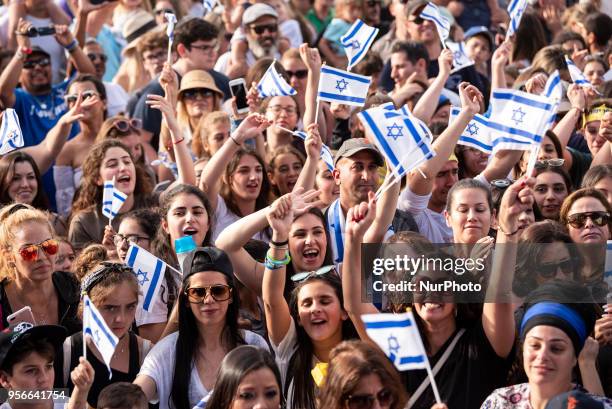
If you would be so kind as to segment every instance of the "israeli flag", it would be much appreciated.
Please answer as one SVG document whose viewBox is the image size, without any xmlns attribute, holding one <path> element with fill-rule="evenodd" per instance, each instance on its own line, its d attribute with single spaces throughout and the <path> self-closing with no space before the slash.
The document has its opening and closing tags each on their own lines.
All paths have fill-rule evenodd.
<svg viewBox="0 0 612 409">
<path fill-rule="evenodd" d="M 11 108 L 6 108 L 3 114 L 2 121 L 0 128 L 0 155 L 6 154 L 14 150 L 24 146 L 24 141 L 18 117 L 16 111 Z"/>
<path fill-rule="evenodd" d="M 581 70 L 576 66 L 570 58 L 566 54 L 565 60 L 569 73 L 573 83 L 580 86 L 593 88 L 593 86 L 586 78 L 583 74 Z"/>
<path fill-rule="evenodd" d="M 328 147 L 323 143 L 321 150 L 320 157 L 326 164 L 331 173 L 334 169 L 333 159 L 333 155 Z M 305 141 L 306 137 L 307 137 L 307 133 L 302 131 L 296 131 L 292 133 L 301 139 Z"/>
<path fill-rule="evenodd" d="M 451 41 L 447 41 L 446 44 L 448 48 L 453 54 L 453 67 L 451 71 L 451 74 L 469 66 L 474 65 L 474 61 L 469 58 L 465 52 L 465 43 L 463 42 L 456 43 Z"/>
<path fill-rule="evenodd" d="M 458 144 L 468 146 L 489 154 L 493 153 L 493 142 L 491 139 L 491 133 L 488 124 L 488 118 L 478 114 L 476 114 L 459 137 Z M 452 123 L 459 114 L 460 108 L 453 106 L 452 105 L 450 114 L 449 123 Z"/>
<path fill-rule="evenodd" d="M 442 16 L 438 7 L 434 3 L 429 2 L 422 11 L 420 15 L 421 18 L 432 21 L 435 25 L 441 41 L 444 45 L 449 36 L 451 24 L 446 17 Z"/>
<path fill-rule="evenodd" d="M 208 394 L 203 397 L 192 409 L 205 409 L 210 398 L 212 396 L 213 390 L 210 390 Z"/>
<path fill-rule="evenodd" d="M 110 220 L 111 220 L 117 215 L 123 204 L 127 198 L 127 195 L 115 188 L 115 177 L 110 181 L 105 181 L 104 184 L 103 191 L 102 214 Z"/>
<path fill-rule="evenodd" d="M 508 6 L 507 10 L 510 17 L 510 21 L 509 26 L 507 32 L 507 38 L 513 35 L 519 27 L 522 16 L 528 5 L 528 0 L 511 0 Z"/>
<path fill-rule="evenodd" d="M 564 97 L 564 91 L 559 72 L 560 71 L 556 70 L 548 77 L 543 93 L 544 96 L 555 99 L 560 100 Z"/>
<path fill-rule="evenodd" d="M 336 102 L 342 104 L 356 106 L 364 106 L 371 81 L 371 77 L 355 74 L 325 65 L 321 69 L 321 74 L 319 83 L 317 99 L 321 101 Z"/>
<path fill-rule="evenodd" d="M 176 16 L 172 13 L 165 13 L 164 15 L 167 21 L 167 24 L 166 33 L 168 37 L 170 42 L 173 42 L 174 38 L 174 30 L 177 20 Z"/>
<path fill-rule="evenodd" d="M 431 133 L 425 124 L 414 116 L 406 116 L 400 111 L 394 111 L 380 106 L 358 113 L 358 117 L 366 131 L 370 135 L 369 139 L 375 144 L 391 165 L 390 171 L 399 178 L 425 161 L 436 155 L 431 147 L 430 142 L 432 140 Z"/>
<path fill-rule="evenodd" d="M 494 143 L 494 153 L 502 149 L 525 150 L 530 149 L 530 145 L 540 145 L 543 135 L 550 125 L 550 119 L 556 110 L 557 103 L 549 98 L 516 90 L 504 89 L 497 89 L 492 91 L 491 106 L 491 114 L 488 123 Z"/>
<path fill-rule="evenodd" d="M 137 279 L 141 292 L 142 296 L 139 296 L 139 303 L 145 311 L 149 312 L 160 288 L 162 283 L 167 264 L 147 251 L 132 243 L 129 248 L 126 257 L 126 264 L 131 267 Z"/>
<path fill-rule="evenodd" d="M 90 338 L 102 356 L 109 372 L 109 380 L 112 376 L 112 371 L 110 365 L 111 360 L 119 340 L 108 327 L 102 316 L 88 296 L 85 294 L 83 301 L 83 337 L 85 343 L 86 337 Z"/>
<path fill-rule="evenodd" d="M 217 1 L 215 0 L 203 0 L 204 16 L 212 11 L 215 7 L 217 3 Z"/>
<path fill-rule="evenodd" d="M 427 369 L 428 363 L 426 352 L 419 333 L 412 311 L 400 314 L 366 314 L 361 316 L 364 323 L 367 334 L 382 350 L 396 367 L 400 371 L 419 369 Z"/>
<path fill-rule="evenodd" d="M 348 65 L 347 70 L 349 70 L 365 57 L 371 45 L 374 41 L 380 29 L 369 26 L 359 19 L 357 19 L 349 29 L 347 33 L 339 39 L 345 50 L 348 60 Z"/>
<path fill-rule="evenodd" d="M 274 60 L 267 70 L 257 86 L 257 88 L 261 98 L 276 96 L 286 96 L 295 95 L 296 91 L 291 87 L 275 69 L 275 64 L 276 60 Z"/>
</svg>

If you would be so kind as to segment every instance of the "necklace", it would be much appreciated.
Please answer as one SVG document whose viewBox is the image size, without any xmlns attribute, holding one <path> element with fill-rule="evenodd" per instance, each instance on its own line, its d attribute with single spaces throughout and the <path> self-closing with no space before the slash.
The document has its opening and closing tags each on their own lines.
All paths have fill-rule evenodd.
<svg viewBox="0 0 612 409">
<path fill-rule="evenodd" d="M 16 300 L 18 304 L 21 308 L 28 306 L 32 309 L 32 314 L 34 317 L 36 322 L 33 324 L 40 325 L 45 325 L 50 322 L 49 318 L 50 306 L 53 301 L 53 297 L 48 297 L 48 301 L 42 310 L 43 312 L 36 310 L 30 305 L 23 301 L 20 294 L 14 288 L 14 293 Z"/>
</svg>

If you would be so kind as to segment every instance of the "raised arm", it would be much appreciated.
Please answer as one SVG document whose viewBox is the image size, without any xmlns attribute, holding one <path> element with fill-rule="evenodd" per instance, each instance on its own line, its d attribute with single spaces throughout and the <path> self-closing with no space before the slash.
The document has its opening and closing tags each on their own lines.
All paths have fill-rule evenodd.
<svg viewBox="0 0 612 409">
<path fill-rule="evenodd" d="M 512 302 L 512 289 L 513 273 L 515 268 L 517 251 L 517 245 L 519 237 L 519 217 L 522 212 L 532 207 L 534 200 L 532 189 L 535 180 L 523 177 L 510 186 L 503 195 L 498 218 L 499 226 L 496 241 L 497 245 L 494 254 L 493 262 L 486 297 L 489 302 L 485 302 L 483 307 L 482 322 L 485 334 L 497 355 L 504 358 L 509 355 L 513 347 L 515 339 L 515 329 L 514 310 Z"/>
<path fill-rule="evenodd" d="M 378 243 L 382 242 L 393 220 L 397 206 L 400 190 L 401 181 L 397 181 L 383 193 L 379 199 L 380 202 L 375 211 L 375 217 L 373 222 L 369 227 L 363 238 L 363 243 Z M 388 172 L 387 177 L 390 177 L 392 173 Z"/>
<path fill-rule="evenodd" d="M 72 33 L 66 25 L 56 25 L 55 28 L 56 32 L 55 37 L 58 43 L 64 47 L 70 54 L 70 57 L 79 73 L 86 74 L 95 74 L 95 69 L 91 61 L 83 51 L 81 47 L 74 37 Z"/>
<path fill-rule="evenodd" d="M 252 113 L 248 115 L 241 123 L 225 142 L 221 148 L 216 152 L 208 162 L 202 172 L 200 183 L 200 188 L 207 194 L 213 209 L 215 209 L 217 204 L 217 197 L 220 190 L 224 172 L 231 159 L 246 140 L 252 138 L 261 133 L 273 123 L 266 119 L 264 115 Z"/>
<path fill-rule="evenodd" d="M 322 63 L 318 48 L 309 48 L 308 44 L 304 43 L 299 48 L 300 55 L 308 70 L 308 75 L 305 96 L 305 111 L 303 114 L 303 121 L 304 129 L 307 129 L 308 125 L 314 123 L 316 117 L 320 135 L 327 135 L 327 128 L 325 118 L 323 114 L 323 108 L 319 106 L 318 119 L 316 111 L 317 107 L 316 99 Z"/>
<path fill-rule="evenodd" d="M 506 40 L 497 48 L 493 54 L 491 64 L 492 64 L 491 77 L 491 90 L 499 88 L 507 88 L 506 80 L 505 75 L 505 67 L 508 63 L 512 48 L 512 43 L 508 40 Z"/>
<path fill-rule="evenodd" d="M 15 104 L 15 89 L 18 83 L 23 67 L 23 63 L 27 56 L 22 50 L 30 49 L 31 43 L 27 36 L 20 34 L 16 34 L 16 42 L 18 48 L 13 57 L 0 75 L 0 98 L 5 108 L 12 108 Z M 33 25 L 20 17 L 16 30 L 17 33 L 26 33 Z M 14 3 L 19 2 L 11 2 L 11 7 L 18 7 Z M 19 7 L 26 7 L 19 3 Z"/>
<path fill-rule="evenodd" d="M 85 409 L 88 407 L 87 402 L 87 397 L 93 383 L 95 372 L 92 366 L 84 357 L 79 357 L 79 364 L 70 374 L 74 389 L 71 395 L 66 409 Z M 67 357 L 63 358 L 67 360 Z"/>
<path fill-rule="evenodd" d="M 306 160 L 297 180 L 294 190 L 301 187 L 305 190 L 309 190 L 314 188 L 315 181 L 317 170 L 317 166 L 320 159 L 320 154 L 322 146 L 322 140 L 316 124 L 312 123 L 306 127 L 307 133 L 307 137 L 304 143 L 305 145 L 307 156 Z"/>
<path fill-rule="evenodd" d="M 432 146 L 436 153 L 434 157 L 423 164 L 419 168 L 427 178 L 425 178 L 418 172 L 413 172 L 408 175 L 408 185 L 411 191 L 418 195 L 427 195 L 432 191 L 435 178 L 437 174 L 447 161 L 454 149 L 459 137 L 475 114 L 480 111 L 480 105 L 484 95 L 474 86 L 464 82 L 458 87 L 462 105 L 460 113 L 456 118 L 442 133 L 434 142 Z"/>
<path fill-rule="evenodd" d="M 103 7 L 108 7 L 109 3 L 107 2 L 103 2 L 97 5 L 92 4 L 90 0 L 77 0 L 77 8 L 75 18 L 75 23 L 73 29 L 73 34 L 76 39 L 81 47 L 84 47 L 87 33 L 88 15 L 93 11 L 99 9 Z"/>
<path fill-rule="evenodd" d="M 62 116 L 56 124 L 47 134 L 43 141 L 39 145 L 24 148 L 23 151 L 31 155 L 37 164 L 41 174 L 45 173 L 52 165 L 62 150 L 69 136 L 73 124 L 83 117 L 82 111 L 98 102 L 98 96 L 94 95 L 82 101 L 82 94 L 79 94 L 77 100 L 72 108 Z"/>
<path fill-rule="evenodd" d="M 444 49 L 438 58 L 439 72 L 437 76 L 418 101 L 413 110 L 413 114 L 427 124 L 428 124 L 435 112 L 440 95 L 450 74 L 453 61 L 453 53 L 448 49 Z"/>
</svg>

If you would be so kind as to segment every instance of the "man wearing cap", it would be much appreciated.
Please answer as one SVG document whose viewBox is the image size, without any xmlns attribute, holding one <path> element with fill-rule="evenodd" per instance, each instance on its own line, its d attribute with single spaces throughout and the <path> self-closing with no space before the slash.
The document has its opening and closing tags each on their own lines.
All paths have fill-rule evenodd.
<svg viewBox="0 0 612 409">
<path fill-rule="evenodd" d="M 475 26 L 466 31 L 464 35 L 464 40 L 466 44 L 465 52 L 468 57 L 474 61 L 476 69 L 482 76 L 488 77 L 489 73 L 489 69 L 488 65 L 494 49 L 494 40 L 492 35 L 485 26 Z"/>
<path fill-rule="evenodd" d="M 191 19 L 184 19 L 175 27 L 173 47 L 179 57 L 172 67 L 179 77 L 179 81 L 188 72 L 194 70 L 206 70 L 213 78 L 216 85 L 223 93 L 225 99 L 230 98 L 229 79 L 224 75 L 212 69 L 217 59 L 217 45 L 218 30 L 214 25 L 201 19 L 193 18 Z M 150 108 L 146 102 L 148 94 L 164 95 L 163 89 L 159 83 L 158 78 L 154 78 L 143 90 L 142 95 L 136 105 L 134 112 L 134 117 L 141 119 L 143 123 L 142 135 L 144 141 L 150 142 L 155 149 L 159 149 L 159 135 L 162 117 L 160 110 Z"/>
<path fill-rule="evenodd" d="M 251 66 L 260 58 L 269 57 L 279 60 L 281 56 L 278 49 L 279 32 L 278 15 L 275 9 L 268 5 L 263 3 L 257 3 L 247 8 L 242 17 L 242 29 L 248 45 L 247 51 L 234 61 L 235 53 L 232 56 L 229 51 L 220 57 L 215 66 L 215 70 L 226 74 L 231 78 L 243 77 Z M 240 40 L 240 37 L 231 39 L 233 43 Z"/>
<path fill-rule="evenodd" d="M 43 325 L 35 326 L 27 322 L 20 322 L 15 328 L 0 333 L 0 386 L 6 390 L 9 399 L 0 405 L 0 409 L 45 408 L 60 408 L 79 409 L 86 406 L 87 396 L 94 379 L 94 371 L 90 364 L 82 358 L 79 364 L 72 373 L 72 380 L 76 384 L 71 397 L 67 390 L 55 389 L 55 396 L 50 399 L 43 399 L 47 396 L 40 395 L 36 396 L 36 391 L 47 392 L 53 391 L 55 376 L 53 365 L 57 352 L 61 353 L 62 345 L 67 336 L 67 332 L 64 327 L 55 325 Z M 30 393 L 31 397 L 12 396 L 11 391 Z"/>
<path fill-rule="evenodd" d="M 335 156 L 333 175 L 335 182 L 340 188 L 339 198 L 334 201 L 325 212 L 334 255 L 334 261 L 337 265 L 342 262 L 345 219 L 349 208 L 368 201 L 370 193 L 375 193 L 379 184 L 379 168 L 385 165 L 384 158 L 378 150 L 364 138 L 353 138 L 344 141 Z M 416 224 L 411 215 L 397 210 L 396 208 L 399 191 L 399 184 L 395 184 L 385 192 L 378 201 L 376 218 L 366 234 L 363 241 L 373 243 L 382 242 L 385 237 L 391 236 L 394 232 L 405 231 L 418 231 Z"/>
</svg>

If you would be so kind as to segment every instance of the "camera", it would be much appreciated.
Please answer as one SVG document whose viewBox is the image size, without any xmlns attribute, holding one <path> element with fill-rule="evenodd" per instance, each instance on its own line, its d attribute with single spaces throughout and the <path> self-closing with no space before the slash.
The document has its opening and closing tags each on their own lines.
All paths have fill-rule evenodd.
<svg viewBox="0 0 612 409">
<path fill-rule="evenodd" d="M 29 27 L 25 34 L 28 37 L 46 36 L 53 35 L 56 33 L 55 27 L 51 26 L 46 26 L 48 27 Z"/>
</svg>

